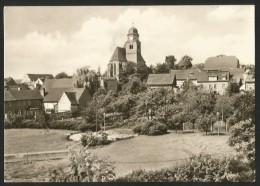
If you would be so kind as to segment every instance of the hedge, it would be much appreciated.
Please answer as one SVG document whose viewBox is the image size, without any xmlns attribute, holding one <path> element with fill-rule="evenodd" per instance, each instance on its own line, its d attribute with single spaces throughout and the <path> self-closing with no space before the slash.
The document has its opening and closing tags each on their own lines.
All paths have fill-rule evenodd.
<svg viewBox="0 0 260 186">
<path fill-rule="evenodd" d="M 142 122 L 138 123 L 133 129 L 134 134 L 135 133 L 147 135 L 159 135 L 166 134 L 168 129 L 166 124 L 160 122 L 155 120 L 149 120 L 147 121 Z"/>
</svg>

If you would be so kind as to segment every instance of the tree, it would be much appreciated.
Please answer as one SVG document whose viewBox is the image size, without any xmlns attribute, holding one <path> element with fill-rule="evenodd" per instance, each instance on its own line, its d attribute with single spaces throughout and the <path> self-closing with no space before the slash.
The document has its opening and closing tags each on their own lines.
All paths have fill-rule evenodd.
<svg viewBox="0 0 260 186">
<path fill-rule="evenodd" d="M 156 67 L 155 68 L 155 73 L 158 74 L 169 73 L 169 69 L 167 64 L 165 63 L 157 63 Z"/>
<path fill-rule="evenodd" d="M 138 77 L 139 77 L 141 81 L 146 80 L 149 74 L 149 68 L 145 65 L 147 64 L 143 63 L 139 62 L 141 63 L 137 63 L 136 68 L 137 68 L 136 73 Z"/>
<path fill-rule="evenodd" d="M 205 115 L 201 115 L 197 120 L 198 125 L 206 134 L 206 136 L 209 130 L 210 126 L 212 126 L 217 120 L 216 116 L 215 116 L 212 114 L 203 114 Z"/>
<path fill-rule="evenodd" d="M 230 96 L 235 94 L 238 93 L 239 93 L 239 89 L 240 87 L 238 83 L 234 81 L 230 81 L 226 89 L 226 93 Z"/>
<path fill-rule="evenodd" d="M 178 68 L 181 69 L 188 69 L 192 67 L 192 62 L 191 64 L 192 58 L 190 56 L 186 55 L 182 57 L 178 64 Z"/>
<path fill-rule="evenodd" d="M 119 78 L 120 82 L 125 83 L 126 83 L 130 80 L 127 78 L 131 75 L 136 73 L 136 69 L 137 67 L 136 63 L 132 62 L 127 62 L 119 74 Z"/>
<path fill-rule="evenodd" d="M 165 62 L 168 66 L 168 69 L 171 70 L 175 68 L 175 64 L 176 60 L 175 56 L 171 55 L 165 57 Z"/>
<path fill-rule="evenodd" d="M 97 73 L 93 70 L 89 70 L 89 66 L 88 68 L 87 66 L 82 68 L 77 69 L 73 76 L 74 86 L 78 88 L 83 88 L 85 85 L 89 87 L 90 89 L 90 93 L 93 94 L 98 89 L 100 85 L 99 84 L 98 77 Z"/>
<path fill-rule="evenodd" d="M 233 105 L 234 103 L 234 97 L 226 95 L 219 95 L 216 100 L 216 103 L 214 107 L 214 112 L 217 113 L 217 112 L 222 114 L 223 111 L 223 120 L 226 121 L 226 119 L 230 117 L 233 113 L 233 112 L 235 109 Z"/>
<path fill-rule="evenodd" d="M 250 164 L 250 166 L 254 171 L 255 169 L 255 122 L 252 122 L 252 120 L 246 120 L 235 124 L 235 125 L 231 127 L 231 135 L 228 142 L 230 146 L 234 147 L 236 151 L 240 152 L 242 154 L 246 157 Z"/>
<path fill-rule="evenodd" d="M 55 77 L 55 79 L 58 79 L 69 78 L 69 77 L 66 72 L 62 72 L 58 73 Z"/>
</svg>

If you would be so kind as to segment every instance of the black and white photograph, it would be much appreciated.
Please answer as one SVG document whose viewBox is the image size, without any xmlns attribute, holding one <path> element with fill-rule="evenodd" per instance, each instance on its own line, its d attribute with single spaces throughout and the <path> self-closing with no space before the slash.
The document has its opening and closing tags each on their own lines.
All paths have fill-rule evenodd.
<svg viewBox="0 0 260 186">
<path fill-rule="evenodd" d="M 4 129 L 4 182 L 165 182 L 256 182 L 255 145 L 255 5 L 188 5 L 100 6 L 5 6 L 3 10 L 4 36 L 4 109 L 3 121 Z"/>
</svg>

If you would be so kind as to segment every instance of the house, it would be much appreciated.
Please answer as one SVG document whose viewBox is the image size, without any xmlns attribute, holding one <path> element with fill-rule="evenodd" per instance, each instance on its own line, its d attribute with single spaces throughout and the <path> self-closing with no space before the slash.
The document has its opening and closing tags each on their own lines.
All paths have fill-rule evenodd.
<svg viewBox="0 0 260 186">
<path fill-rule="evenodd" d="M 205 71 L 197 74 L 197 85 L 200 86 L 200 84 L 203 88 L 203 89 L 208 91 L 213 92 L 220 94 L 224 94 L 229 83 L 230 79 L 230 74 L 229 72 L 217 71 L 213 71 L 209 72 Z"/>
<path fill-rule="evenodd" d="M 255 90 L 255 76 L 254 78 L 252 74 L 249 74 L 245 80 L 245 89 L 246 91 L 250 91 Z"/>
<path fill-rule="evenodd" d="M 8 88 L 10 86 L 16 86 L 17 84 L 14 80 L 13 78 L 9 77 L 8 78 L 4 78 L 4 88 Z"/>
<path fill-rule="evenodd" d="M 10 113 L 10 114 L 27 115 L 31 115 L 35 116 L 42 108 L 43 107 L 42 102 L 43 104 L 43 98 L 39 92 L 34 90 L 4 90 L 4 104 L 5 114 Z"/>
<path fill-rule="evenodd" d="M 150 89 L 159 88 L 164 88 L 171 89 L 175 86 L 174 83 L 174 75 L 172 74 L 149 74 L 148 78 L 146 83 L 148 87 L 152 88 Z"/>
<path fill-rule="evenodd" d="M 28 84 L 29 88 L 32 89 L 32 90 L 40 87 L 46 79 L 52 79 L 54 78 L 52 74 L 25 74 L 21 81 L 21 83 L 25 83 Z"/>
<path fill-rule="evenodd" d="M 42 90 L 43 88 L 46 93 L 48 92 L 48 91 L 52 89 L 67 88 L 74 88 L 74 83 L 73 79 L 65 78 L 63 79 L 46 79 L 42 85 Z"/>
<path fill-rule="evenodd" d="M 138 31 L 135 27 L 131 27 L 128 31 L 127 37 L 127 41 L 125 43 L 123 47 L 116 47 L 116 48 L 110 60 L 108 65 L 107 76 L 111 78 L 112 77 L 117 78 L 115 79 L 119 80 L 119 75 L 121 71 L 124 67 L 127 62 L 133 62 L 137 64 L 145 64 L 145 61 L 142 56 L 141 51 L 141 43 L 139 40 L 139 36 Z"/>
<path fill-rule="evenodd" d="M 188 79 L 193 83 L 195 84 L 193 85 L 197 85 L 197 74 L 201 72 L 197 69 L 189 69 L 187 70 L 171 70 L 171 72 L 170 72 L 174 77 L 175 86 L 180 88 L 183 84 L 185 80 L 186 81 Z"/>
<path fill-rule="evenodd" d="M 61 112 L 68 111 L 73 111 L 76 107 L 77 109 L 79 108 L 86 107 L 88 104 L 92 99 L 92 97 L 90 93 L 88 88 L 52 88 L 54 89 L 49 89 L 47 93 L 43 93 L 45 94 L 43 102 L 45 111 Z M 68 110 L 69 106 L 71 108 Z M 45 89 L 41 90 L 44 91 L 44 90 Z"/>
</svg>

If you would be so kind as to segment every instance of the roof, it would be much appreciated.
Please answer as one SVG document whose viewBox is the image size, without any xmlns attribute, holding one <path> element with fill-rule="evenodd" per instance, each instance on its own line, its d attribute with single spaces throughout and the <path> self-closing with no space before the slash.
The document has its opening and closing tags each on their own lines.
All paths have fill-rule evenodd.
<svg viewBox="0 0 260 186">
<path fill-rule="evenodd" d="M 197 79 L 197 75 L 200 71 L 197 69 L 189 69 L 187 70 L 171 70 L 171 74 L 173 74 L 175 76 L 176 80 L 186 80 L 188 78 L 193 80 Z"/>
<path fill-rule="evenodd" d="M 64 92 L 71 92 L 75 93 L 77 102 L 83 93 L 85 89 L 86 88 L 56 88 L 54 89 L 50 89 L 46 96 L 44 98 L 43 102 L 58 102 Z"/>
<path fill-rule="evenodd" d="M 200 72 L 196 74 L 197 80 L 199 82 L 212 82 L 210 81 L 209 81 L 209 77 L 213 77 L 211 76 L 217 77 L 217 81 L 229 81 L 230 79 L 230 77 L 229 72 L 218 71 L 210 72 L 203 71 L 201 72 Z M 222 80 L 223 77 L 225 77 L 225 80 Z"/>
<path fill-rule="evenodd" d="M 114 61 L 118 61 L 122 62 L 126 61 L 126 52 L 125 48 L 117 47 L 114 52 L 110 60 L 110 62 Z"/>
<path fill-rule="evenodd" d="M 39 92 L 34 90 L 5 90 L 4 93 L 5 95 L 4 100 L 7 101 L 24 100 L 40 100 L 38 99 L 42 100 L 43 98 Z"/>
<path fill-rule="evenodd" d="M 173 74 L 149 74 L 147 81 L 147 85 L 172 85 L 174 80 L 174 78 Z"/>
<path fill-rule="evenodd" d="M 43 79 L 53 79 L 54 78 L 52 74 L 27 74 L 31 81 L 36 81 L 38 78 Z"/>
<path fill-rule="evenodd" d="M 138 34 L 138 30 L 134 27 L 132 27 L 128 30 L 128 34 Z"/>
<path fill-rule="evenodd" d="M 219 56 L 213 57 L 209 57 L 206 61 L 204 66 L 204 70 L 226 70 L 232 68 L 234 69 L 239 67 L 239 60 L 234 56 L 229 56 L 221 55 Z"/>
<path fill-rule="evenodd" d="M 14 80 L 14 79 L 10 77 L 8 78 L 4 78 L 4 86 L 8 86 L 17 85 L 17 84 Z"/>
<path fill-rule="evenodd" d="M 66 96 L 67 96 L 71 103 L 72 104 L 78 104 L 78 102 L 76 98 L 76 92 L 65 92 Z"/>
<path fill-rule="evenodd" d="M 51 89 L 60 88 L 74 88 L 74 83 L 73 79 L 65 78 L 63 79 L 46 79 L 43 84 L 42 87 L 45 88 L 46 93 L 47 92 Z"/>
</svg>

